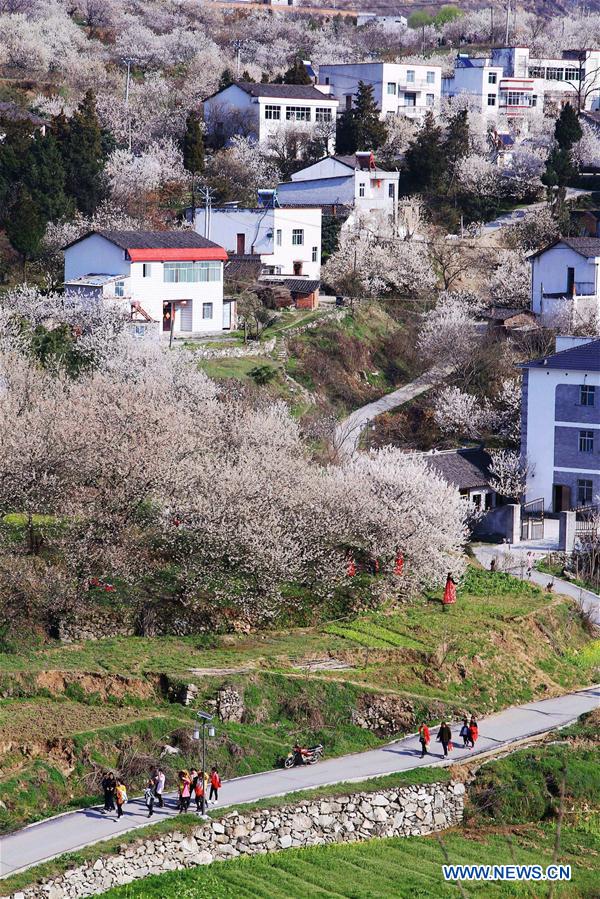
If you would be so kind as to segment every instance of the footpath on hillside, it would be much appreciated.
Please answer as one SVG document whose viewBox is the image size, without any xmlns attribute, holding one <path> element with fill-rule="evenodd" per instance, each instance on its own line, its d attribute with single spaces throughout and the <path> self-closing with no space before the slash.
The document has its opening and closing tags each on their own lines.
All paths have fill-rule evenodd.
<svg viewBox="0 0 600 899">
<path fill-rule="evenodd" d="M 435 729 L 432 725 L 432 754 L 421 759 L 417 737 L 412 735 L 367 752 L 326 760 L 314 766 L 295 768 L 289 771 L 281 769 L 238 778 L 224 783 L 218 808 L 225 808 L 229 805 L 255 802 L 262 799 L 343 782 L 359 782 L 370 778 L 425 766 L 451 764 L 502 748 L 533 736 L 551 731 L 570 723 L 584 713 L 600 708 L 600 684 L 567 695 L 509 708 L 479 721 L 479 738 L 474 751 L 456 747 L 445 762 L 440 745 L 435 742 Z M 105 840 L 148 824 L 147 811 L 140 799 L 127 803 L 123 817 L 118 820 L 113 813 L 106 815 L 97 807 L 72 812 L 31 825 L 0 840 L 0 876 L 5 876 L 91 844 Z M 156 822 L 177 814 L 174 796 L 169 794 L 163 809 L 157 809 L 151 821 Z M 453 737 L 458 739 L 458 726 L 453 724 Z"/>
</svg>

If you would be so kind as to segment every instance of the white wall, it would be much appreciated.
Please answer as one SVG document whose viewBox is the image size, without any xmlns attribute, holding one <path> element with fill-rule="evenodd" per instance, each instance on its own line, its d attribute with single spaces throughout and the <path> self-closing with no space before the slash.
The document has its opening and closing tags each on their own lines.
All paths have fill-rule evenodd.
<svg viewBox="0 0 600 899">
<path fill-rule="evenodd" d="M 223 324 L 223 264 L 219 263 L 221 270 L 221 280 L 212 282 L 174 283 L 164 282 L 164 264 L 160 262 L 151 262 L 150 277 L 143 278 L 143 262 L 131 263 L 131 278 L 130 283 L 132 299 L 140 304 L 145 311 L 162 324 L 163 316 L 163 302 L 171 302 L 185 300 L 191 303 L 192 313 L 192 331 L 199 333 L 217 332 L 222 330 Z M 181 330 L 182 313 L 186 324 L 189 316 L 187 309 L 176 311 L 175 330 Z M 202 319 L 202 303 L 213 303 L 213 317 L 209 320 Z"/>
<path fill-rule="evenodd" d="M 532 260 L 532 311 L 539 314 L 542 310 L 541 305 L 542 290 L 546 293 L 559 293 L 567 290 L 567 269 L 572 266 L 575 270 L 575 282 L 593 282 L 595 286 L 594 294 L 597 294 L 598 287 L 597 278 L 597 265 L 563 244 L 558 244 Z"/>
<path fill-rule="evenodd" d="M 223 134 L 229 136 L 232 130 L 231 126 L 237 119 L 244 124 L 246 132 L 249 128 L 251 134 L 257 139 L 259 135 L 259 109 L 257 100 L 235 85 L 230 85 L 228 88 L 214 96 L 207 99 L 203 102 L 204 118 L 211 133 L 219 133 L 216 126 L 219 121 L 223 123 Z"/>
<path fill-rule="evenodd" d="M 314 99 L 287 99 L 279 97 L 258 97 L 259 143 L 266 143 L 272 135 L 291 130 L 310 134 L 323 128 L 323 124 L 317 121 L 317 110 L 329 110 L 331 134 L 328 142 L 327 151 L 332 154 L 335 146 L 335 123 L 338 106 L 338 101 L 323 94 L 322 98 Z M 294 119 L 287 120 L 287 107 L 304 107 L 309 109 L 309 120 L 301 121 Z M 279 107 L 279 119 L 267 118 L 267 107 Z"/>
<path fill-rule="evenodd" d="M 314 179 L 345 177 L 352 175 L 355 169 L 342 163 L 331 156 L 328 156 L 311 165 L 299 170 L 290 176 L 292 181 L 304 181 Z"/>
<path fill-rule="evenodd" d="M 302 274 L 310 278 L 320 278 L 321 230 L 321 208 L 308 209 L 295 207 L 277 208 L 232 208 L 212 209 L 210 239 L 232 252 L 237 252 L 237 234 L 245 234 L 245 253 L 259 255 L 263 265 L 281 267 L 281 274 L 294 274 L 294 262 L 302 262 Z M 195 230 L 204 236 L 204 211 L 199 209 L 195 217 Z M 295 246 L 292 242 L 294 229 L 302 229 L 304 233 L 304 244 Z M 317 247 L 317 262 L 312 261 L 312 247 Z M 281 231 L 281 246 L 277 242 L 277 231 Z"/>
<path fill-rule="evenodd" d="M 528 369 L 529 375 L 527 398 L 527 458 L 533 469 L 533 473 L 528 476 L 526 500 L 532 500 L 543 496 L 546 509 L 552 508 L 553 499 L 555 435 L 555 401 L 556 389 L 559 384 L 582 384 L 584 372 L 567 372 L 555 369 Z M 600 390 L 600 373 L 587 373 L 585 384 L 596 385 Z M 581 477 L 585 477 L 585 469 L 574 469 Z"/>
<path fill-rule="evenodd" d="M 464 93 L 470 97 L 475 108 L 487 116 L 496 117 L 498 113 L 498 96 L 499 84 L 502 77 L 502 68 L 490 66 L 456 67 L 453 77 L 442 79 L 442 93 L 446 96 L 456 96 Z M 488 105 L 488 95 L 493 95 L 495 103 Z M 489 79 L 490 75 L 495 76 L 495 83 L 490 83 Z"/>
<path fill-rule="evenodd" d="M 73 280 L 89 274 L 129 274 L 130 263 L 125 259 L 125 251 L 109 241 L 100 235 L 93 234 L 79 242 L 65 251 L 65 281 Z"/>
<path fill-rule="evenodd" d="M 441 66 L 387 63 L 359 63 L 355 64 L 331 65 L 319 66 L 319 84 L 327 84 L 327 78 L 334 94 L 340 101 L 339 113 L 346 109 L 346 99 L 348 95 L 355 97 L 360 80 L 373 86 L 375 99 L 382 113 L 382 118 L 389 114 L 398 114 L 418 118 L 423 118 L 427 110 L 426 95 L 433 95 L 433 110 L 439 110 L 441 91 Z M 405 93 L 416 93 L 416 107 L 406 106 Z M 388 94 L 388 84 L 395 84 L 395 92 Z M 427 83 L 427 76 L 429 72 L 433 73 L 433 83 Z M 409 82 L 409 72 L 414 73 L 414 80 Z"/>
</svg>

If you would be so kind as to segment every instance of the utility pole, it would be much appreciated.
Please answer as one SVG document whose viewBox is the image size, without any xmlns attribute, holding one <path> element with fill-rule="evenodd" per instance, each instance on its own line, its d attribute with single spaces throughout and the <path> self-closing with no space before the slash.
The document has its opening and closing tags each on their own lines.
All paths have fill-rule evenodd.
<svg viewBox="0 0 600 899">
<path fill-rule="evenodd" d="M 233 43 L 235 49 L 236 57 L 236 68 L 237 78 L 239 79 L 240 74 L 241 62 L 241 49 L 243 45 L 243 41 L 239 39 L 235 39 Z"/>
<path fill-rule="evenodd" d="M 204 201 L 204 237 L 210 240 L 212 212 L 212 193 L 209 187 L 205 185 L 201 190 Z M 194 209 L 193 220 L 195 223 L 195 211 Z"/>
<path fill-rule="evenodd" d="M 131 65 L 131 59 L 129 58 L 123 59 L 127 66 L 125 98 L 125 110 L 128 132 L 128 144 L 129 152 L 131 152 L 132 146 L 131 120 L 129 108 L 130 81 Z"/>
<path fill-rule="evenodd" d="M 511 8 L 511 0 L 507 0 L 506 24 L 505 39 L 505 46 L 508 47 L 509 43 L 510 18 Z"/>
<path fill-rule="evenodd" d="M 490 6 L 491 26 L 490 42 L 493 46 L 494 40 L 494 11 L 493 6 L 494 5 Z"/>
</svg>

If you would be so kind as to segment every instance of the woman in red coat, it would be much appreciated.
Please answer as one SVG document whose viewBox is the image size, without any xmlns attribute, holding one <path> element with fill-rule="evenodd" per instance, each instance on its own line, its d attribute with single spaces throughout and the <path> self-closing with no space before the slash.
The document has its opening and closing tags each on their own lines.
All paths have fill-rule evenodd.
<svg viewBox="0 0 600 899">
<path fill-rule="evenodd" d="M 456 582 L 453 578 L 451 572 L 448 572 L 447 579 L 445 586 L 444 593 L 442 601 L 444 605 L 454 604 L 456 601 Z"/>
</svg>

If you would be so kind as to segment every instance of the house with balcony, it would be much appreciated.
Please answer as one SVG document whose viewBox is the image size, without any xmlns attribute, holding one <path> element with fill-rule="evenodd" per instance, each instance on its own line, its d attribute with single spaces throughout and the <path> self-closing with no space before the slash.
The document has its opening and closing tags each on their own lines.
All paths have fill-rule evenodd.
<svg viewBox="0 0 600 899">
<path fill-rule="evenodd" d="M 567 326 L 571 329 L 600 317 L 600 282 L 599 277 L 600 255 L 600 237 L 561 237 L 529 257 L 532 275 L 531 284 L 531 309 L 545 323 Z"/>
<path fill-rule="evenodd" d="M 600 503 L 600 338 L 557 337 L 556 352 L 523 365 L 522 396 L 521 453 L 528 469 L 526 492 L 527 501 L 543 499 L 545 508 L 555 513 Z"/>
<path fill-rule="evenodd" d="M 259 143 L 266 144 L 271 136 L 287 131 L 301 132 L 321 140 L 327 152 L 333 153 L 335 145 L 335 123 L 338 106 L 338 99 L 312 85 L 264 84 L 238 81 L 208 97 L 203 104 L 204 119 L 207 130 L 213 139 L 224 144 L 236 134 L 251 137 Z"/>
<path fill-rule="evenodd" d="M 277 188 L 277 198 L 281 206 L 285 207 L 289 205 L 343 207 L 365 213 L 379 211 L 391 217 L 395 216 L 399 191 L 399 172 L 386 171 L 378 166 L 371 150 L 348 156 L 328 156 L 292 174 L 289 182 L 280 183 Z"/>
<path fill-rule="evenodd" d="M 258 207 L 241 207 L 234 203 L 212 208 L 208 217 L 203 209 L 196 209 L 193 217 L 195 230 L 204 237 L 208 230 L 211 238 L 227 250 L 230 262 L 245 262 L 260 261 L 260 274 L 267 275 L 293 276 L 316 280 L 320 279 L 321 257 L 321 228 L 322 212 L 320 207 L 315 208 L 296 206 L 279 207 L 273 191 L 260 191 Z"/>
<path fill-rule="evenodd" d="M 189 337 L 220 332 L 235 327 L 235 302 L 223 298 L 223 266 L 228 256 L 223 247 L 203 238 L 193 231 L 135 231 L 95 230 L 87 233 L 65 247 L 65 294 L 84 297 L 91 302 L 110 301 L 122 306 L 130 321 L 131 330 L 136 336 L 169 337 Z"/>
<path fill-rule="evenodd" d="M 339 112 L 352 108 L 358 89 L 359 82 L 372 85 L 374 98 L 381 112 L 381 117 L 385 118 L 390 115 L 403 115 L 421 121 L 429 110 L 435 114 L 439 111 L 441 98 L 442 70 L 440 66 L 423 64 L 368 62 L 328 65 L 320 65 L 317 86 L 328 91 L 340 101 Z"/>
<path fill-rule="evenodd" d="M 468 96 L 470 107 L 488 118 L 497 118 L 499 112 L 500 86 L 504 74 L 501 66 L 493 65 L 490 57 L 471 57 L 466 54 L 457 54 L 453 75 L 442 79 L 442 95 L 446 97 Z"/>
<path fill-rule="evenodd" d="M 576 108 L 597 109 L 600 103 L 600 50 L 574 50 L 564 51 L 559 58 L 535 57 L 527 47 L 493 48 L 491 56 L 493 65 L 502 67 L 504 75 L 506 98 L 508 102 L 508 92 L 521 93 L 523 102 L 535 108 L 543 107 L 545 112 L 556 115 L 562 105 L 570 101 Z"/>
</svg>

